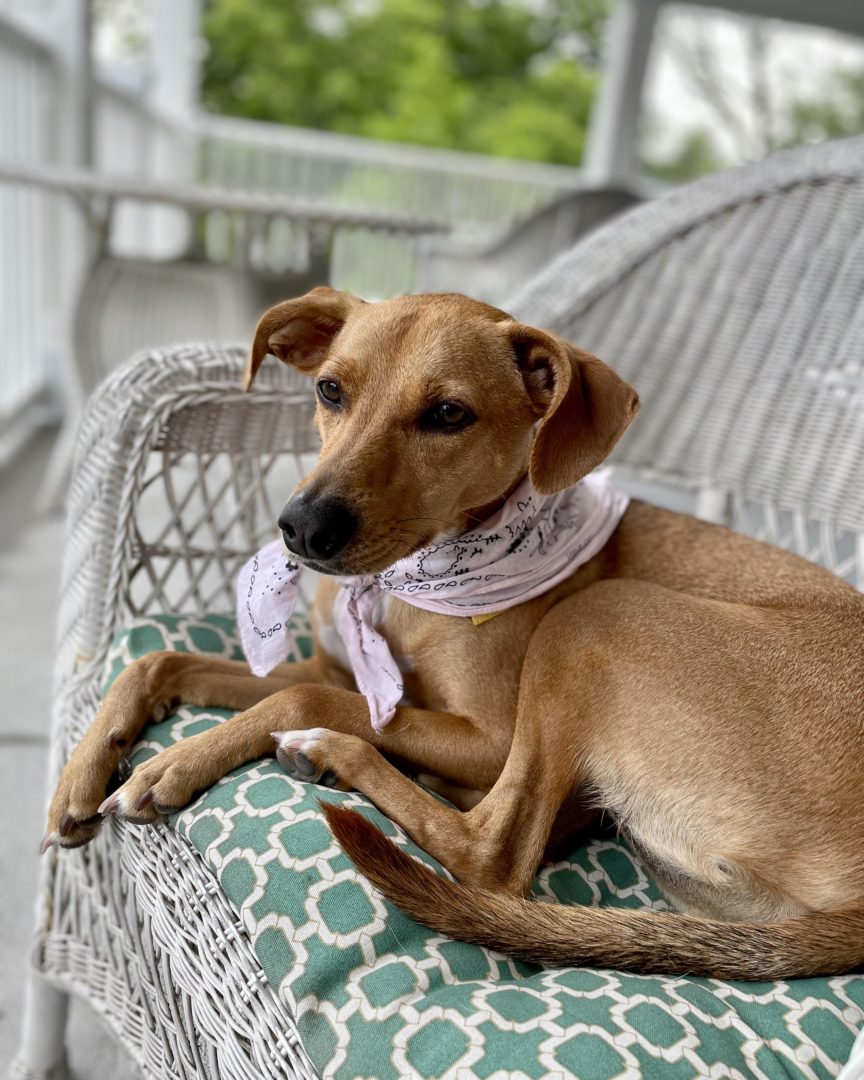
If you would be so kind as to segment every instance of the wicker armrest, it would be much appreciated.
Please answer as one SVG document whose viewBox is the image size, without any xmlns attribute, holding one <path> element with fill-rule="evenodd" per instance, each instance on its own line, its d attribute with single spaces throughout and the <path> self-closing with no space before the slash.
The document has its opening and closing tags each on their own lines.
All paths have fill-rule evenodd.
<svg viewBox="0 0 864 1080">
<path fill-rule="evenodd" d="M 215 564 L 225 585 L 241 557 L 253 549 L 262 527 L 262 480 L 278 456 L 311 453 L 318 447 L 313 421 L 313 398 L 307 382 L 293 370 L 273 362 L 264 366 L 250 394 L 240 388 L 245 355 L 242 347 L 190 344 L 140 354 L 106 380 L 88 403 L 79 433 L 69 499 L 58 627 L 57 682 L 91 678 L 99 670 L 111 639 L 128 614 L 170 608 L 153 560 L 179 561 L 190 578 Z M 162 504 L 174 516 L 153 540 L 143 534 Z M 156 584 L 142 603 L 133 600 L 133 581 L 148 576 Z M 232 507 L 228 525 L 216 521 L 219 504 Z M 152 491 L 156 506 L 142 510 L 142 498 Z M 196 483 L 179 484 L 176 473 L 184 470 Z M 214 461 L 222 467 L 217 483 L 212 477 Z M 192 608 L 202 609 L 202 598 L 196 591 Z"/>
<path fill-rule="evenodd" d="M 261 480 L 278 460 L 317 448 L 309 385 L 276 361 L 264 366 L 253 393 L 240 391 L 244 349 L 195 344 L 141 354 L 111 376 L 90 400 L 82 420 L 68 505 L 48 790 L 100 705 L 104 664 L 112 640 L 131 615 L 171 609 L 170 586 L 175 577 L 184 582 L 181 595 L 187 597 L 203 567 L 228 590 L 235 567 L 254 542 L 261 511 Z M 294 1019 L 264 976 L 244 925 L 204 861 L 183 837 L 164 825 L 142 830 L 112 819 L 93 843 L 76 852 L 52 852 L 44 859 L 33 963 L 57 987 L 82 992 L 105 1018 L 149 1076 L 264 1078 L 289 1080 L 316 1075 L 298 1038 Z M 45 1038 L 41 1015 L 32 1022 L 41 1046 Z M 65 1004 L 53 989 L 54 1006 L 65 1016 Z M 199 610 L 206 601 L 199 588 L 192 588 Z M 143 602 L 135 587 L 150 583 Z"/>
</svg>

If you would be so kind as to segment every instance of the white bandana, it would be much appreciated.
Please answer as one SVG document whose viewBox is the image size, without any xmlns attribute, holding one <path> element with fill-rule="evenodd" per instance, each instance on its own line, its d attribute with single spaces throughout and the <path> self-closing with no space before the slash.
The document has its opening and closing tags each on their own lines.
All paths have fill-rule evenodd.
<svg viewBox="0 0 864 1080">
<path fill-rule="evenodd" d="M 339 579 L 347 601 L 339 606 L 337 629 L 343 641 L 359 691 L 368 699 L 372 727 L 379 732 L 392 718 L 404 692 L 401 674 L 386 642 L 372 624 L 376 599 L 389 593 L 414 606 L 442 614 L 470 617 L 491 615 L 523 603 L 552 589 L 604 548 L 626 510 L 629 499 L 610 485 L 608 470 L 603 469 L 555 495 L 540 496 L 527 477 L 498 511 L 477 527 L 454 538 L 441 539 L 372 576 Z M 245 654 L 255 675 L 266 675 L 291 652 L 293 644 L 288 624 L 296 603 L 301 568 L 279 540 L 265 546 L 242 568 L 237 585 L 239 630 Z"/>
</svg>

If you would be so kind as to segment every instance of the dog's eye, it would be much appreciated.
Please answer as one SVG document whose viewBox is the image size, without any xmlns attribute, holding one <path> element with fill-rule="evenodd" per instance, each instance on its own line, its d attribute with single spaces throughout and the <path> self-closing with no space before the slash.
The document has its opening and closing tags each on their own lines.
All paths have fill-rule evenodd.
<svg viewBox="0 0 864 1080">
<path fill-rule="evenodd" d="M 330 406 L 337 406 L 342 404 L 341 390 L 339 384 L 333 380 L 323 379 L 317 382 L 317 392 L 320 399 L 326 404 Z"/>
<path fill-rule="evenodd" d="M 451 431 L 460 430 L 466 427 L 477 418 L 463 406 L 456 402 L 444 401 L 436 405 L 427 411 L 421 419 L 421 424 L 424 428 L 439 431 Z"/>
</svg>

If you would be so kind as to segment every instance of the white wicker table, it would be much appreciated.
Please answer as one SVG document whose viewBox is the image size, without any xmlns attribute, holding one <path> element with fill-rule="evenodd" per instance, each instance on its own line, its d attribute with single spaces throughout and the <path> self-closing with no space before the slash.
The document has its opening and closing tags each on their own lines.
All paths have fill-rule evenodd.
<svg viewBox="0 0 864 1080">
<path fill-rule="evenodd" d="M 353 226 L 419 235 L 449 232 L 449 226 L 439 221 L 397 211 L 356 208 L 303 198 L 227 190 L 200 185 L 137 180 L 126 176 L 114 176 L 82 169 L 27 165 L 0 161 L 0 182 L 30 186 L 76 198 L 89 207 L 95 199 L 107 206 L 121 200 L 174 206 L 198 214 L 214 211 L 269 218 L 281 217 L 327 228 Z"/>
</svg>

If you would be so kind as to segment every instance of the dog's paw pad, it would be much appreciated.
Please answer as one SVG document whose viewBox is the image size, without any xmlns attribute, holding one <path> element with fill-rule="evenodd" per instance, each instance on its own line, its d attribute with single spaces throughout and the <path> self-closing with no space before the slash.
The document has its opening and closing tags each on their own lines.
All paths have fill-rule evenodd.
<svg viewBox="0 0 864 1080">
<path fill-rule="evenodd" d="M 158 702 L 153 705 L 151 711 L 151 723 L 161 723 L 174 713 L 180 703 L 180 697 L 173 697 L 167 700 Z"/>
<path fill-rule="evenodd" d="M 335 771 L 320 763 L 320 750 L 316 753 L 324 737 L 332 733 L 323 727 L 303 730 L 274 732 L 271 733 L 277 744 L 276 757 L 283 769 L 293 778 L 309 783 L 316 783 L 335 788 L 339 782 Z"/>
</svg>

